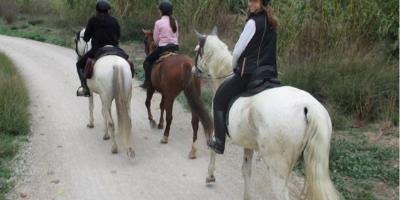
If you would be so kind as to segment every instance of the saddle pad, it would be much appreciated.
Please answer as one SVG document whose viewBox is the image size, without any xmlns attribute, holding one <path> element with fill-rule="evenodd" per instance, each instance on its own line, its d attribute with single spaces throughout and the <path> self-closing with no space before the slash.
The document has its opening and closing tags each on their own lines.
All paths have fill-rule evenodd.
<svg viewBox="0 0 400 200">
<path fill-rule="evenodd" d="M 84 73 L 86 79 L 91 79 L 93 75 L 94 70 L 94 66 L 96 61 L 95 59 L 88 58 L 88 59 L 85 66 Z M 134 69 L 134 65 L 132 61 L 128 60 L 126 61 L 129 63 L 131 72 L 132 74 L 132 78 L 134 78 L 135 71 Z"/>
</svg>

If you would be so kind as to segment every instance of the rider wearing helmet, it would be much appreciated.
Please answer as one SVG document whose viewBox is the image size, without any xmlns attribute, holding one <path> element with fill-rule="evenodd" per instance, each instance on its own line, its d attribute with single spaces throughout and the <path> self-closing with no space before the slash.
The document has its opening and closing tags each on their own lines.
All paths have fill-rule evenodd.
<svg viewBox="0 0 400 200">
<path fill-rule="evenodd" d="M 269 4 L 269 0 L 249 0 L 249 10 L 247 22 L 238 42 L 237 43 L 233 52 L 233 67 L 234 75 L 223 83 L 217 90 L 213 103 L 213 109 L 215 132 L 214 139 L 209 142 L 209 147 L 219 154 L 224 154 L 225 142 L 227 130 L 226 123 L 226 111 L 231 100 L 246 90 L 248 85 L 252 79 L 252 75 L 255 75 L 257 71 L 261 69 L 269 71 L 268 77 L 264 77 L 267 79 L 273 79 L 277 78 L 276 57 L 277 33 L 276 34 L 277 21 L 272 11 L 272 8 Z"/>
<path fill-rule="evenodd" d="M 84 73 L 84 69 L 88 58 L 94 58 L 96 54 L 99 49 L 105 46 L 110 45 L 118 47 L 119 43 L 120 35 L 120 26 L 116 18 L 108 14 L 111 7 L 108 1 L 104 0 L 98 0 L 96 6 L 97 14 L 89 19 L 85 32 L 83 39 L 85 42 L 89 42 L 91 39 L 92 46 L 91 50 L 79 59 L 76 66 L 81 83 L 81 87 L 78 89 L 77 94 L 79 96 L 89 96 L 90 92 L 88 88 L 86 83 L 86 79 Z"/>
<path fill-rule="evenodd" d="M 143 66 L 145 70 L 145 80 L 142 86 L 145 89 L 151 82 L 151 72 L 154 62 L 158 60 L 163 53 L 168 52 L 175 52 L 179 50 L 179 43 L 178 39 L 179 35 L 177 22 L 173 16 L 172 17 L 173 11 L 173 6 L 171 2 L 167 0 L 165 0 L 160 3 L 159 8 L 161 17 L 155 24 L 153 34 L 154 40 L 157 47 L 155 51 L 148 55 L 144 62 Z"/>
</svg>

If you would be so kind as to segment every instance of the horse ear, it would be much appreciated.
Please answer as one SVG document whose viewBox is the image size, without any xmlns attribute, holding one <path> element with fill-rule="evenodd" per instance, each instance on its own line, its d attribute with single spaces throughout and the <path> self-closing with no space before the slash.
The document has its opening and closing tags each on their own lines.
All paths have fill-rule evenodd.
<svg viewBox="0 0 400 200">
<path fill-rule="evenodd" d="M 214 26 L 214 27 L 210 35 L 218 36 L 218 30 L 217 26 Z"/>
<path fill-rule="evenodd" d="M 199 40 L 200 39 L 207 37 L 205 35 L 200 33 L 196 30 L 194 30 L 195 33 Z"/>
</svg>

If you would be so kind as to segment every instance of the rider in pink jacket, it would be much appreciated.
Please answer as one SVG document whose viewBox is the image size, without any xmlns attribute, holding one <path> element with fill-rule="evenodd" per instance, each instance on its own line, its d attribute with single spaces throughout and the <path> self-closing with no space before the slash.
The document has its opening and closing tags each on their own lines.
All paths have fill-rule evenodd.
<svg viewBox="0 0 400 200">
<path fill-rule="evenodd" d="M 155 61 L 157 61 L 160 57 L 160 56 L 166 52 L 177 52 L 179 49 L 179 44 L 178 39 L 179 35 L 177 22 L 172 15 L 173 11 L 173 6 L 171 2 L 167 1 L 163 1 L 159 6 L 160 14 L 161 12 L 161 17 L 155 24 L 153 33 L 154 41 L 157 46 L 156 50 L 149 55 L 147 57 L 143 64 L 145 72 L 145 80 L 142 86 L 143 88 L 147 88 L 151 82 L 150 80 L 152 67 Z"/>
</svg>

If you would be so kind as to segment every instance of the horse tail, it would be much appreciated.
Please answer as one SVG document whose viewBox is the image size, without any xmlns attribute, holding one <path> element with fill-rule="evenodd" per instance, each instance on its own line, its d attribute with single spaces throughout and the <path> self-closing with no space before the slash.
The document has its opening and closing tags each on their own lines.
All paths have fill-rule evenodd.
<svg viewBox="0 0 400 200">
<path fill-rule="evenodd" d="M 213 131 L 213 124 L 210 115 L 203 102 L 201 99 L 201 94 L 200 83 L 198 79 L 193 76 L 192 71 L 192 66 L 190 63 L 186 63 L 181 67 L 183 67 L 182 74 L 182 78 L 184 89 L 184 93 L 187 99 L 187 101 L 192 112 L 194 112 L 199 118 L 202 125 L 204 129 L 207 141 L 211 138 L 211 135 Z"/>
<path fill-rule="evenodd" d="M 331 120 L 327 111 L 321 105 L 321 108 L 315 107 L 304 107 L 304 114 L 306 119 L 307 127 L 306 134 L 309 138 L 306 145 L 303 153 L 304 157 L 305 171 L 306 189 L 305 193 L 306 199 L 313 200 L 339 200 L 339 194 L 331 180 L 329 174 L 329 159 L 330 143 L 332 131 L 332 127 Z"/>
<path fill-rule="evenodd" d="M 116 106 L 118 121 L 118 126 L 119 132 L 123 134 L 124 136 L 125 144 L 129 144 L 130 136 L 132 127 L 130 113 L 130 109 L 131 91 L 130 87 L 126 83 L 127 76 L 126 76 L 121 68 L 122 67 L 129 67 L 127 66 L 121 66 L 115 65 L 113 69 L 114 69 L 113 77 L 114 95 Z"/>
</svg>

